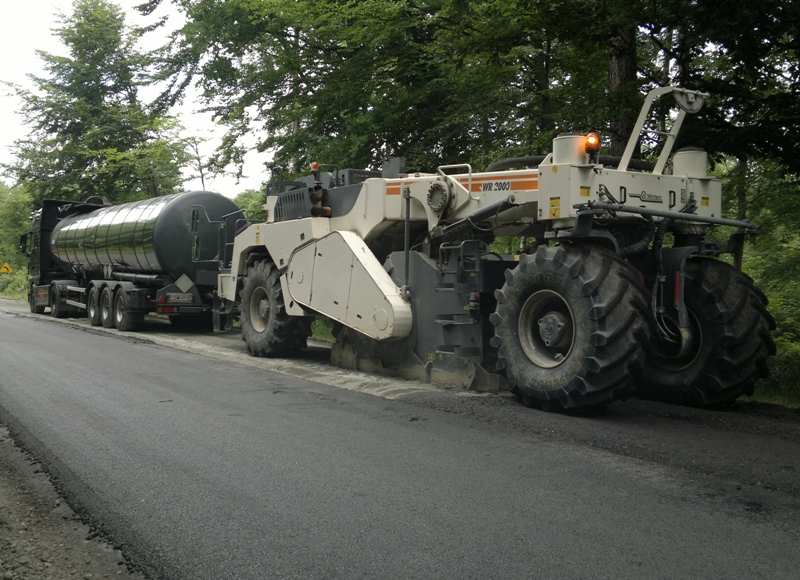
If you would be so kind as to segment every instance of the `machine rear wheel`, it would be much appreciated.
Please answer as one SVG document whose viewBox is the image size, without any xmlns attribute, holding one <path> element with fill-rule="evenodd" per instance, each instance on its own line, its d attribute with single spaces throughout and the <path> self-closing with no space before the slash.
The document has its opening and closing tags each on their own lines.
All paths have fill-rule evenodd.
<svg viewBox="0 0 800 580">
<path fill-rule="evenodd" d="M 767 358 L 775 353 L 775 345 L 771 335 L 776 323 L 767 310 L 767 298 L 753 284 L 751 279 L 726 263 L 711 259 L 693 259 L 688 262 L 685 274 L 685 299 L 692 326 L 693 343 L 687 354 L 680 356 L 669 341 L 655 336 L 649 345 L 645 375 L 639 390 L 643 397 L 681 404 L 702 405 L 723 405 L 731 403 L 742 394 L 752 394 L 755 382 L 768 374 Z M 671 324 L 668 317 L 664 323 Z"/>
<path fill-rule="evenodd" d="M 89 291 L 87 302 L 87 313 L 91 326 L 101 326 L 102 322 L 100 304 L 100 290 L 97 286 L 92 286 Z"/>
<path fill-rule="evenodd" d="M 646 320 L 646 302 L 638 281 L 638 273 L 610 252 L 596 247 L 540 246 L 534 255 L 523 256 L 517 268 L 506 271 L 506 283 L 496 294 L 498 305 L 491 319 L 496 330 L 492 344 L 498 348 L 498 366 L 504 369 L 511 386 L 525 403 L 551 409 L 596 407 L 626 395 L 633 390 L 633 373 L 642 365 L 644 344 L 648 335 Z"/>
<path fill-rule="evenodd" d="M 114 328 L 114 292 L 112 288 L 107 285 L 102 291 L 100 295 L 100 311 L 101 323 L 104 328 Z"/>
<path fill-rule="evenodd" d="M 310 334 L 310 319 L 303 317 L 294 317 L 287 314 L 280 282 L 280 273 L 271 262 L 262 259 L 249 268 L 241 294 L 241 320 L 242 336 L 250 353 L 256 356 L 281 356 L 294 353 L 305 348 L 307 339 Z"/>
</svg>

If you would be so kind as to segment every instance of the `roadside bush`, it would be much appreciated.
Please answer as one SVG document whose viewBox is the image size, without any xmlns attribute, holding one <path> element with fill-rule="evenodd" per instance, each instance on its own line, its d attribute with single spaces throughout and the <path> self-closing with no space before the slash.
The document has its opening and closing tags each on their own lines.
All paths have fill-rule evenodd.
<svg viewBox="0 0 800 580">
<path fill-rule="evenodd" d="M 0 296 L 9 298 L 19 298 L 25 295 L 27 282 L 25 268 L 26 260 L 19 252 L 17 246 L 20 235 L 28 229 L 31 206 L 30 197 L 24 189 L 17 187 L 11 188 L 0 182 L 0 264 L 7 263 L 15 270 L 10 274 L 0 274 Z"/>
<path fill-rule="evenodd" d="M 15 299 L 20 299 L 26 296 L 27 277 L 23 266 L 16 270 L 11 274 L 0 274 L 0 297 Z"/>
<path fill-rule="evenodd" d="M 796 342 L 783 337 L 778 337 L 776 341 L 778 355 L 770 360 L 771 377 L 759 384 L 755 394 L 756 399 L 796 406 L 800 405 L 800 345 Z"/>
</svg>

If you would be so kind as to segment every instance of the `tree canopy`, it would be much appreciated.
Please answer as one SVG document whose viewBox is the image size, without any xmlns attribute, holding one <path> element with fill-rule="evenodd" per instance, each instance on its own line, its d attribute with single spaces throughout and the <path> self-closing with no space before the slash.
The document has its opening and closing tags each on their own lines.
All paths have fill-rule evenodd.
<svg viewBox="0 0 800 580">
<path fill-rule="evenodd" d="M 188 84 L 197 80 L 209 107 L 230 132 L 218 152 L 218 165 L 242 161 L 242 136 L 257 132 L 259 149 L 274 149 L 277 164 L 298 167 L 313 158 L 345 165 L 366 166 L 398 154 L 408 158 L 410 168 L 429 168 L 440 162 L 469 161 L 477 165 L 499 155 L 547 151 L 551 137 L 561 132 L 599 128 L 609 135 L 611 150 L 621 151 L 637 113 L 642 93 L 655 86 L 672 83 L 709 92 L 713 96 L 704 116 L 688 126 L 684 140 L 719 154 L 772 156 L 796 171 L 800 163 L 787 145 L 800 114 L 800 78 L 796 24 L 800 19 L 798 4 L 789 0 L 767 0 L 763 2 L 701 3 L 684 0 L 626 0 L 535 2 L 528 0 L 298 0 L 290 3 L 279 0 L 174 0 L 187 19 L 162 52 L 161 76 L 170 83 L 158 102 L 165 108 L 179 99 Z M 140 7 L 147 14 L 169 0 L 151 0 Z"/>
<path fill-rule="evenodd" d="M 45 198 L 64 199 L 81 199 L 96 195 L 119 201 L 165 194 L 174 191 L 181 182 L 180 170 L 186 159 L 184 147 L 176 138 L 174 120 L 152 112 L 138 98 L 138 88 L 147 81 L 148 57 L 136 49 L 137 33 L 126 28 L 121 9 L 107 0 L 76 0 L 71 14 L 65 17 L 55 32 L 65 45 L 68 55 L 62 56 L 40 52 L 47 73 L 41 76 L 32 76 L 33 90 L 15 88 L 23 104 L 21 113 L 30 130 L 29 136 L 15 143 L 16 162 L 6 167 L 7 173 L 29 190 L 35 202 Z"/>
</svg>

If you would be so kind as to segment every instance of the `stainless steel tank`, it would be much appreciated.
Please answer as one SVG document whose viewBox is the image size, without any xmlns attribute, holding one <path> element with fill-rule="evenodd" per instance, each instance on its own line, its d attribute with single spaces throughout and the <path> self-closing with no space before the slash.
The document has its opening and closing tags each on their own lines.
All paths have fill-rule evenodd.
<svg viewBox="0 0 800 580">
<path fill-rule="evenodd" d="M 238 210 L 237 206 L 229 199 L 220 194 L 198 191 L 165 196 L 102 208 L 89 213 L 68 217 L 60 221 L 52 231 L 50 248 L 54 257 L 66 264 L 86 272 L 101 272 L 108 266 L 112 271 L 166 275 L 175 280 L 184 273 L 197 282 L 198 270 L 207 273 L 218 268 L 216 261 L 220 243 L 220 222 Z M 214 277 L 204 276 L 209 281 Z"/>
</svg>

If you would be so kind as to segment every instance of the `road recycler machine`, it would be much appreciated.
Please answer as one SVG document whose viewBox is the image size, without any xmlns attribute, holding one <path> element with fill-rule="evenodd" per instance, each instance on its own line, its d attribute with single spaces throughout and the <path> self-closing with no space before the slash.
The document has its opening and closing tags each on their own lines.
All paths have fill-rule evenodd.
<svg viewBox="0 0 800 580">
<path fill-rule="evenodd" d="M 601 156 L 599 134 L 557 136 L 548 155 L 501 160 L 480 173 L 467 164 L 444 165 L 429 173 L 404 173 L 391 163 L 381 171 L 329 170 L 314 163 L 312 173 L 267 196 L 265 223 L 246 223 L 233 205 L 210 193 L 176 195 L 173 229 L 154 235 L 131 226 L 112 239 L 69 237 L 112 208 L 59 205 L 72 227 L 55 223 L 46 234 L 30 234 L 49 241 L 48 259 L 55 263 L 59 278 L 31 276 L 31 309 L 88 310 L 90 318 L 139 321 L 143 312 L 185 307 L 188 314 L 213 313 L 216 329 L 226 329 L 237 317 L 249 352 L 257 356 L 289 356 L 304 348 L 315 317 L 331 320 L 335 337 L 331 357 L 336 365 L 479 389 L 511 389 L 524 403 L 550 409 L 592 408 L 632 394 L 691 404 L 726 404 L 751 391 L 775 351 L 766 297 L 741 270 L 744 239 L 757 228 L 750 222 L 723 218 L 720 180 L 708 174 L 708 154 L 694 147 L 672 151 L 684 117 L 701 109 L 706 95 L 672 86 L 650 91 L 621 158 Z M 633 157 L 656 100 L 672 97 L 675 111 L 656 160 L 648 165 Z M 495 240 L 509 235 L 517 247 L 513 255 L 498 253 Z M 158 266 L 145 267 L 135 245 L 151 248 Z M 139 210 L 130 209 L 121 224 L 134 223 Z M 74 291 L 84 299 L 67 298 Z"/>
</svg>

